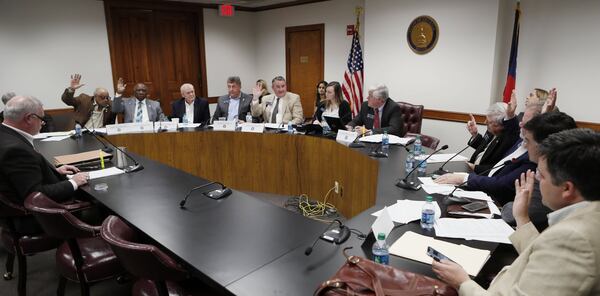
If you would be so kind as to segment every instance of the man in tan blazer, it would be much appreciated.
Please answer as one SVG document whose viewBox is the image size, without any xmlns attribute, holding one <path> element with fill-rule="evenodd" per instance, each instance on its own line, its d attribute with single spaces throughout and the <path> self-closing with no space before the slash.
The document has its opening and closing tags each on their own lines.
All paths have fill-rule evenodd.
<svg viewBox="0 0 600 296">
<path fill-rule="evenodd" d="M 301 124 L 304 122 L 303 111 L 299 95 L 287 91 L 286 79 L 281 76 L 277 76 L 272 81 L 272 88 L 274 93 L 263 97 L 260 104 L 258 99 L 261 94 L 261 90 L 255 87 L 253 91 L 253 99 L 251 105 L 251 111 L 253 117 L 262 117 L 265 123 L 281 123 L 286 124 L 291 121 L 294 124 Z"/>
<path fill-rule="evenodd" d="M 600 295 L 600 236 L 597 231 L 600 227 L 600 160 L 600 133 L 587 129 L 571 129 L 551 135 L 538 146 L 539 162 L 537 175 L 530 171 L 515 182 L 517 193 L 513 207 L 513 213 L 517 223 L 517 229 L 510 238 L 514 246 L 520 254 L 512 265 L 504 267 L 492 282 L 488 290 L 485 290 L 468 277 L 467 273 L 457 264 L 447 260 L 432 263 L 432 267 L 438 277 L 458 289 L 460 295 L 542 295 L 546 296 L 559 295 Z M 543 204 L 555 211 L 548 215 L 550 226 L 540 234 L 529 220 L 528 208 L 534 183 L 533 178 L 538 178 Z"/>
<path fill-rule="evenodd" d="M 111 110 L 110 98 L 107 90 L 103 88 L 97 88 L 94 92 L 93 98 L 86 94 L 81 94 L 76 97 L 74 95 L 75 91 L 84 85 L 80 83 L 81 79 L 81 74 L 75 74 L 71 76 L 70 86 L 66 88 L 61 98 L 64 103 L 74 107 L 74 113 L 69 127 L 73 128 L 77 121 L 89 129 L 105 127 L 108 124 L 113 124 L 115 120 L 116 116 Z"/>
</svg>

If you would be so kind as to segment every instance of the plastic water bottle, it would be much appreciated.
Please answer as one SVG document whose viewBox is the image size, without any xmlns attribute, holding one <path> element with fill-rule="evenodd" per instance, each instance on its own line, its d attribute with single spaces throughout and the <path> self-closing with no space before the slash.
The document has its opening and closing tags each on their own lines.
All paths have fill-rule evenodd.
<svg viewBox="0 0 600 296">
<path fill-rule="evenodd" d="M 426 171 L 427 165 L 426 156 L 422 154 L 417 158 L 417 164 L 419 165 L 417 169 L 417 173 L 419 177 L 425 177 L 426 175 Z"/>
<path fill-rule="evenodd" d="M 373 257 L 375 262 L 380 264 L 389 265 L 389 247 L 387 243 L 386 242 L 386 237 L 384 233 L 379 233 L 377 236 L 377 241 L 373 244 L 372 249 Z"/>
<path fill-rule="evenodd" d="M 414 167 L 414 157 L 413 153 L 409 151 L 405 162 L 405 176 L 409 174 L 412 170 Z"/>
<path fill-rule="evenodd" d="M 253 121 L 252 115 L 249 113 L 246 115 L 246 122 L 248 123 L 252 123 Z"/>
<path fill-rule="evenodd" d="M 293 125 L 291 121 L 289 121 L 287 125 L 287 132 L 291 134 L 292 132 L 293 134 Z"/>
<path fill-rule="evenodd" d="M 75 136 L 78 138 L 82 136 L 82 128 L 80 124 L 78 123 L 76 123 L 75 128 Z"/>
<path fill-rule="evenodd" d="M 423 151 L 422 148 L 421 136 L 419 135 L 417 135 L 413 145 L 414 149 L 414 153 L 415 157 L 417 157 L 422 154 Z"/>
<path fill-rule="evenodd" d="M 422 212 L 420 224 L 421 224 L 421 228 L 425 230 L 429 230 L 433 229 L 434 224 L 435 220 L 435 208 L 432 202 L 432 197 L 427 195 L 425 204 L 422 208 Z"/>
<path fill-rule="evenodd" d="M 388 153 L 389 149 L 389 136 L 387 132 L 388 131 L 384 131 L 384 132 L 382 136 L 382 144 L 381 148 L 383 153 L 386 154 Z"/>
</svg>

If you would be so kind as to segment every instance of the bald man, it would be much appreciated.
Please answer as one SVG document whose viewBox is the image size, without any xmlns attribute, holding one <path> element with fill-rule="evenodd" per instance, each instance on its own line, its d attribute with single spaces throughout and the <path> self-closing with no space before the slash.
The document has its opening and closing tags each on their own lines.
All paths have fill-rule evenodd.
<svg viewBox="0 0 600 296">
<path fill-rule="evenodd" d="M 159 102 L 154 100 L 147 99 L 148 90 L 146 85 L 142 83 L 136 84 L 133 89 L 134 93 L 134 98 L 123 98 L 122 95 L 124 94 L 126 86 L 125 82 L 123 78 L 119 78 L 117 86 L 116 96 L 115 97 L 112 106 L 112 111 L 116 113 L 124 113 L 124 123 L 138 123 L 147 122 L 166 121 L 167 119 L 163 112 Z"/>
<path fill-rule="evenodd" d="M 194 86 L 191 84 L 187 83 L 182 85 L 180 89 L 182 98 L 174 101 L 171 104 L 172 109 L 171 118 L 179 118 L 179 121 L 183 123 L 187 121 L 189 123 L 207 123 L 210 119 L 209 106 L 206 99 L 197 97 L 195 93 Z"/>
<path fill-rule="evenodd" d="M 77 121 L 89 129 L 101 128 L 114 123 L 116 115 L 111 111 L 111 103 L 108 91 L 103 88 L 96 88 L 92 97 L 86 94 L 81 94 L 76 97 L 74 95 L 76 90 L 85 85 L 80 83 L 81 81 L 81 74 L 71 74 L 70 86 L 65 89 L 61 98 L 64 103 L 70 106 L 74 107 L 74 112 L 70 127 L 74 127 Z"/>
</svg>

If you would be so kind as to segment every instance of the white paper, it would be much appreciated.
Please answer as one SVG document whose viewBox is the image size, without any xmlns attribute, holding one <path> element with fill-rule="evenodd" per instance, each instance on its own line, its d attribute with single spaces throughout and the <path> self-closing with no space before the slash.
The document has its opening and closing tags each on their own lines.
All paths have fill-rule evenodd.
<svg viewBox="0 0 600 296">
<path fill-rule="evenodd" d="M 426 254 L 427 250 L 429 246 L 435 249 L 463 267 L 467 273 L 473 276 L 477 275 L 487 260 L 490 256 L 490 251 L 470 247 L 463 245 L 459 245 L 434 239 L 434 238 L 407 231 L 395 242 L 391 246 L 389 250 L 390 254 L 406 258 L 428 264 L 432 263 L 433 259 Z"/>
<path fill-rule="evenodd" d="M 61 141 L 65 139 L 70 138 L 70 136 L 68 135 L 64 136 L 55 136 L 46 138 L 40 141 L 48 142 L 52 142 Z"/>
<path fill-rule="evenodd" d="M 178 128 L 195 128 L 200 126 L 202 124 L 198 123 L 179 123 L 178 126 Z"/>
<path fill-rule="evenodd" d="M 265 123 L 265 128 L 274 129 L 287 129 L 287 126 L 283 126 L 285 125 L 282 123 Z"/>
<path fill-rule="evenodd" d="M 388 134 L 389 138 L 389 144 L 395 144 L 404 145 L 404 146 L 414 139 L 415 138 L 409 137 L 403 138 L 393 135 Z M 383 134 L 374 134 L 376 135 L 372 135 L 359 138 L 361 142 L 374 143 L 381 143 Z"/>
<path fill-rule="evenodd" d="M 106 128 L 94 128 L 90 129 L 92 132 L 105 134 L 107 133 Z"/>
<path fill-rule="evenodd" d="M 422 185 L 423 190 L 429 194 L 441 194 L 446 195 L 453 191 L 456 187 L 452 185 L 443 184 L 439 184 L 435 183 L 437 184 L 426 184 Z"/>
<path fill-rule="evenodd" d="M 468 198 L 486 201 L 492 201 L 491 197 L 484 192 L 480 191 L 468 191 L 460 189 L 458 189 L 452 194 L 455 196 Z"/>
<path fill-rule="evenodd" d="M 386 208 L 393 222 L 405 224 L 409 223 L 413 221 L 420 220 L 421 216 L 422 208 L 426 201 L 402 200 L 398 200 L 397 203 Z M 435 200 L 433 203 L 435 207 L 435 216 L 438 220 L 441 216 L 441 210 L 437 202 Z M 381 210 L 376 212 L 372 213 L 373 216 L 379 217 L 384 210 Z"/>
<path fill-rule="evenodd" d="M 394 227 L 394 224 L 386 207 L 384 207 L 380 214 L 373 224 L 371 228 L 376 238 L 379 233 L 384 233 L 386 237 L 387 238 L 389 234 Z"/>
<path fill-rule="evenodd" d="M 448 161 L 451 157 L 455 155 L 455 153 L 451 153 L 453 154 L 435 154 L 428 159 L 427 162 L 430 163 L 442 163 Z M 468 160 L 468 158 L 464 156 L 460 155 L 455 156 L 457 157 L 452 158 L 451 162 L 458 161 L 464 161 Z M 427 157 L 430 155 L 425 155 L 423 156 Z"/>
<path fill-rule="evenodd" d="M 508 224 L 501 219 L 483 219 L 463 218 L 459 219 L 449 218 L 441 218 L 434 225 L 436 236 L 442 237 L 461 238 L 510 244 L 509 236 L 515 231 Z"/>
<path fill-rule="evenodd" d="M 110 167 L 112 168 L 103 169 L 89 172 L 89 176 L 90 180 L 116 175 L 122 174 L 125 172 L 124 171 L 115 167 Z"/>
<path fill-rule="evenodd" d="M 359 135 L 355 132 L 351 131 L 346 131 L 341 129 L 337 131 L 336 142 L 343 143 L 341 144 L 347 145 L 350 143 L 354 142 L 354 141 L 358 136 Z"/>
<path fill-rule="evenodd" d="M 51 132 L 43 133 L 39 133 L 33 136 L 34 139 L 42 139 L 50 137 L 60 137 L 69 136 L 74 134 L 76 133 L 72 130 L 70 131 Z"/>
</svg>

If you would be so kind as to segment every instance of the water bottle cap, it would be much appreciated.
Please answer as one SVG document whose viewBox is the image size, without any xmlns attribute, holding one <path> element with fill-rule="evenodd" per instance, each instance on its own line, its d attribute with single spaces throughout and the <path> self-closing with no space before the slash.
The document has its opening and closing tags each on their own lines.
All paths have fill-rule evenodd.
<svg viewBox="0 0 600 296">
<path fill-rule="evenodd" d="M 427 202 L 432 202 L 433 199 L 432 196 L 427 196 L 426 199 Z"/>
<path fill-rule="evenodd" d="M 385 240 L 386 236 L 385 233 L 378 233 L 377 240 Z"/>
</svg>

